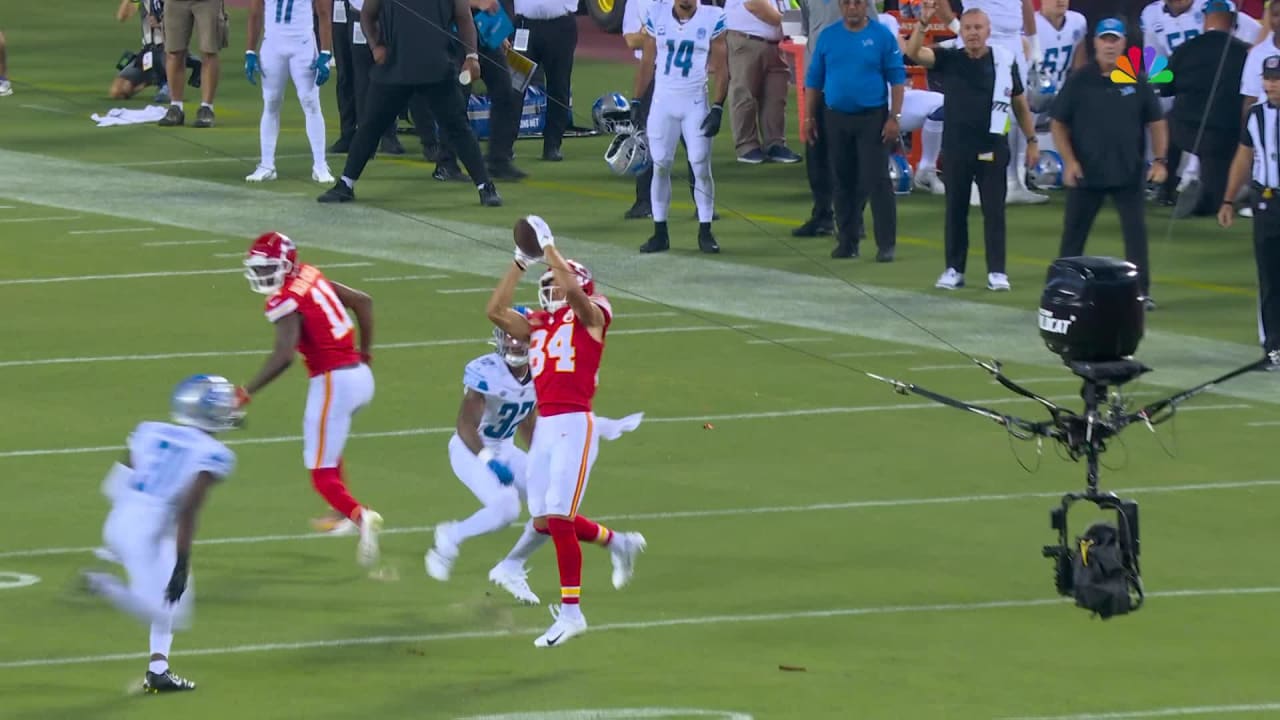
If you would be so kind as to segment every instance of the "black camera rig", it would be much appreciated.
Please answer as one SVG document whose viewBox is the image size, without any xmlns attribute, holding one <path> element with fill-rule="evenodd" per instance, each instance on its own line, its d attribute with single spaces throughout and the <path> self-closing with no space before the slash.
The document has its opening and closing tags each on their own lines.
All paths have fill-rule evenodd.
<svg viewBox="0 0 1280 720">
<path fill-rule="evenodd" d="M 1152 369 L 1132 359 L 1144 331 L 1144 299 L 1140 293 L 1138 269 L 1132 264 L 1112 258 L 1085 256 L 1058 259 L 1050 266 L 1039 312 L 1040 335 L 1050 350 L 1059 355 L 1070 370 L 1082 380 L 1083 413 L 1073 412 L 1014 382 L 1002 373 L 1000 364 L 974 361 L 1007 389 L 1040 404 L 1051 415 L 1049 420 L 1034 422 L 946 396 L 912 384 L 867 373 L 872 378 L 891 384 L 898 393 L 916 395 L 996 421 L 1017 439 L 1055 440 L 1072 461 L 1086 460 L 1086 490 L 1066 493 L 1051 513 L 1051 528 L 1057 532 L 1058 544 L 1043 546 L 1042 556 L 1055 559 L 1055 587 L 1060 595 L 1074 596 L 1077 604 L 1105 618 L 1138 610 L 1144 600 L 1139 560 L 1140 544 L 1138 502 L 1099 490 L 1099 461 L 1110 440 L 1131 424 L 1140 422 L 1151 428 L 1172 418 L 1179 404 L 1239 375 L 1280 364 L 1276 353 L 1196 386 L 1128 412 L 1119 388 Z M 1066 519 L 1071 506 L 1082 499 L 1116 515 L 1116 524 L 1097 523 L 1071 542 Z"/>
</svg>

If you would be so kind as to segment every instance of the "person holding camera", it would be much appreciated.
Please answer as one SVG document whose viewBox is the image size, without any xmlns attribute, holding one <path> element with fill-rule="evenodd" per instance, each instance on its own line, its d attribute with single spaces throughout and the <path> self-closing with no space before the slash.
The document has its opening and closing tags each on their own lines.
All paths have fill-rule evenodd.
<svg viewBox="0 0 1280 720">
<path fill-rule="evenodd" d="M 935 284 L 938 288 L 951 290 L 963 287 L 969 241 L 968 217 L 971 183 L 977 183 L 983 216 L 989 291 L 1009 291 L 1010 285 L 1006 271 L 1006 199 L 1010 188 L 1005 174 L 1012 155 L 1007 137 L 1011 124 L 1011 111 L 1028 140 L 1027 163 L 1033 168 L 1040 158 L 1034 121 L 1025 97 L 1019 57 L 1000 44 L 989 45 L 990 21 L 984 10 L 970 9 L 960 15 L 961 48 L 923 47 L 925 22 L 917 23 L 907 42 L 907 55 L 919 65 L 936 73 L 942 79 L 944 103 L 943 151 L 947 159 L 943 173 L 946 201 L 946 269 Z M 937 6 L 937 0 L 922 0 L 922 19 L 932 19 Z"/>
<path fill-rule="evenodd" d="M 156 84 L 158 92 L 153 102 L 159 104 L 169 103 L 169 95 L 165 79 L 165 58 L 162 14 L 163 0 L 154 0 L 144 3 L 133 0 L 121 0 L 116 16 L 118 21 L 124 22 L 133 17 L 141 6 L 142 46 L 138 53 L 127 53 L 122 61 L 123 66 L 117 65 L 119 72 L 113 80 L 108 94 L 111 99 L 129 99 L 146 87 Z"/>
<path fill-rule="evenodd" d="M 1218 212 L 1219 223 L 1226 228 L 1233 224 L 1235 210 L 1232 200 L 1248 181 L 1252 190 L 1250 206 L 1253 210 L 1253 238 L 1259 285 L 1259 335 L 1264 349 L 1272 359 L 1270 370 L 1280 369 L 1280 163 L 1277 159 L 1280 147 L 1280 56 L 1271 56 L 1262 63 L 1262 82 L 1265 99 L 1253 105 L 1246 114 L 1245 124 L 1231 167 L 1227 190 Z"/>
</svg>

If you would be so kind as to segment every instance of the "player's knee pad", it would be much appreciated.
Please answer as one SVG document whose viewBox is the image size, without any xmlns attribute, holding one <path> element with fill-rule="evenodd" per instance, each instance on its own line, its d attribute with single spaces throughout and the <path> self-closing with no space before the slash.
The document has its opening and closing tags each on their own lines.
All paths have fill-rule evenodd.
<svg viewBox="0 0 1280 720">
<path fill-rule="evenodd" d="M 927 115 L 927 119 L 939 122 L 944 122 L 944 111 L 941 105 Z"/>
</svg>

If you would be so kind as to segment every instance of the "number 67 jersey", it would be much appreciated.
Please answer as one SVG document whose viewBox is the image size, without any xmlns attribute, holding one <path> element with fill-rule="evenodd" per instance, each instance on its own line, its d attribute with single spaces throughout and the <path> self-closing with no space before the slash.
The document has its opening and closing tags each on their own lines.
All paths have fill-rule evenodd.
<svg viewBox="0 0 1280 720">
<path fill-rule="evenodd" d="M 310 377 L 315 377 L 336 369 L 360 363 L 361 357 L 354 344 L 354 323 L 334 290 L 318 268 L 302 263 L 297 274 L 284 287 L 266 300 L 265 313 L 268 320 L 275 323 L 295 312 L 301 315 L 301 330 L 296 350 L 303 356 Z"/>
</svg>

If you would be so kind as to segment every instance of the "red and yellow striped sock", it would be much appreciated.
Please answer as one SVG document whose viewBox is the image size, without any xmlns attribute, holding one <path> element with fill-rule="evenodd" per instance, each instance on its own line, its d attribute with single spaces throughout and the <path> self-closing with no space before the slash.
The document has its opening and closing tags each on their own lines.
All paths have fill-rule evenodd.
<svg viewBox="0 0 1280 720">
<path fill-rule="evenodd" d="M 603 525 L 592 521 L 578 514 L 574 519 L 574 528 L 578 541 L 608 546 L 615 534 L 612 530 Z"/>
<path fill-rule="evenodd" d="M 582 556 L 578 538 L 575 534 L 575 523 L 561 518 L 549 518 L 547 524 L 555 546 L 561 584 L 562 604 L 575 605 L 579 603 Z"/>
</svg>

